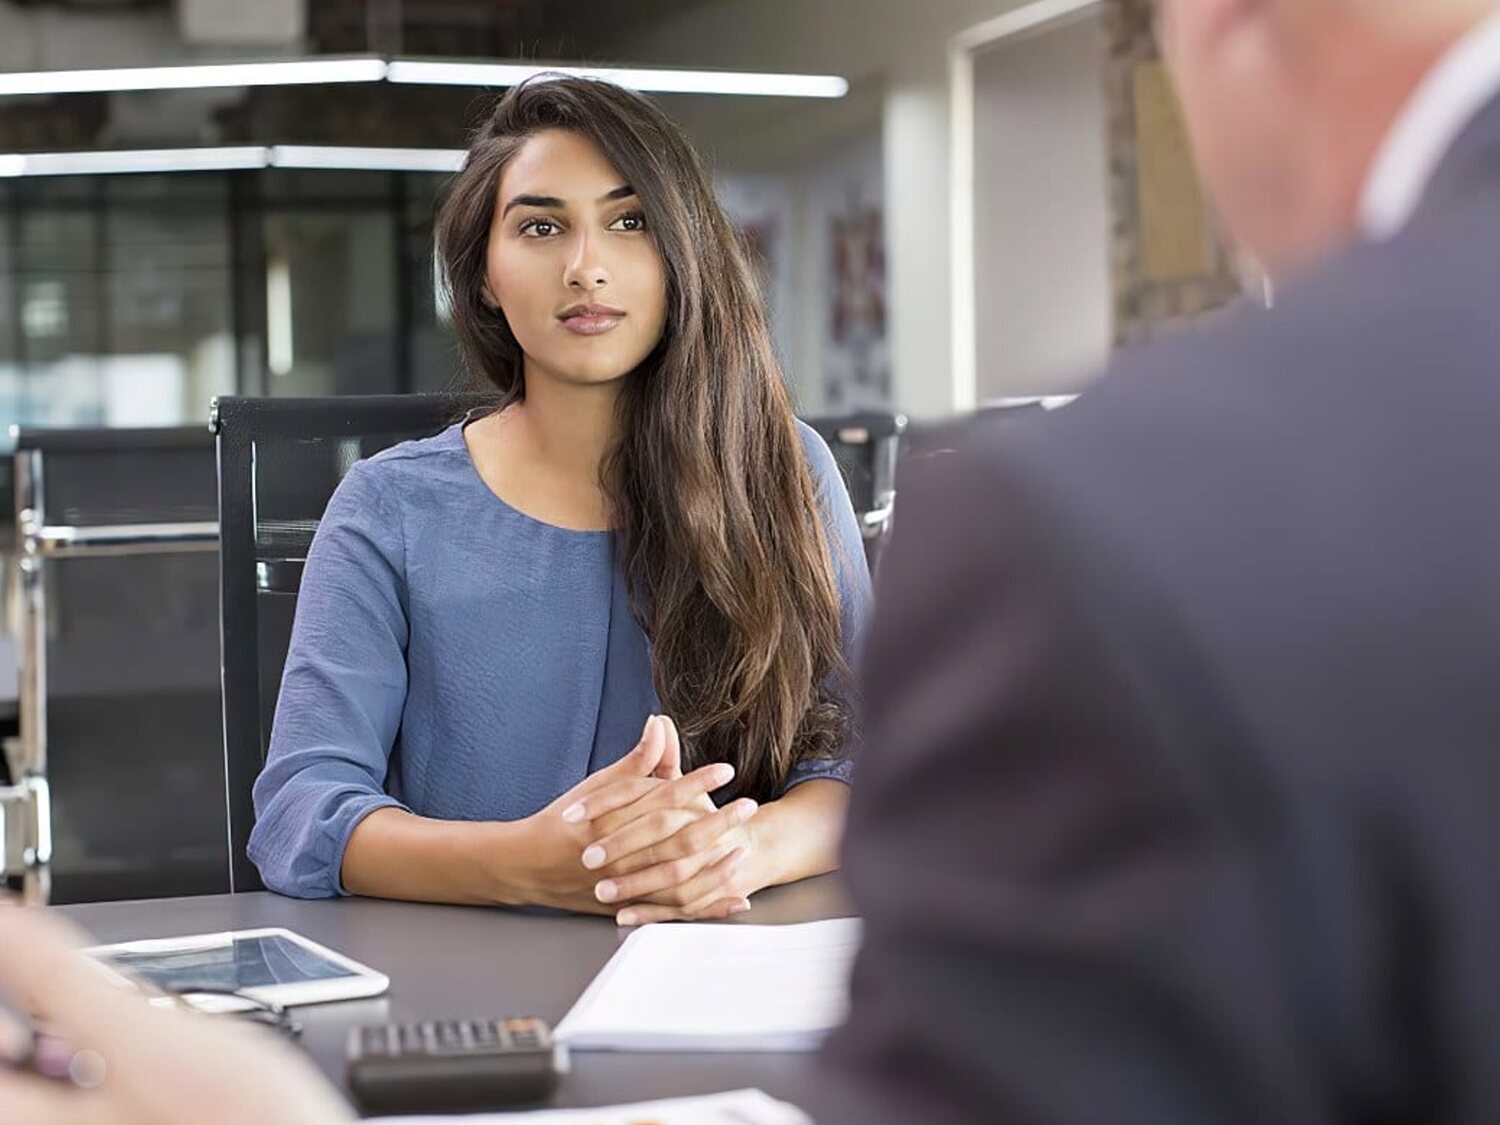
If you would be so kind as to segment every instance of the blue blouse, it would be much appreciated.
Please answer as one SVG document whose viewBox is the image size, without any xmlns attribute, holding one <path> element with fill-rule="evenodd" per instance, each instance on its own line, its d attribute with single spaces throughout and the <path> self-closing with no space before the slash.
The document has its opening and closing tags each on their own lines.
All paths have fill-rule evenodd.
<svg viewBox="0 0 1500 1125">
<path fill-rule="evenodd" d="M 571 531 L 537 521 L 502 502 L 479 476 L 458 424 L 430 439 L 404 443 L 354 465 L 331 499 L 308 556 L 266 764 L 253 789 L 257 819 L 248 849 L 268 888 L 307 899 L 345 894 L 339 876 L 347 841 L 362 817 L 390 806 L 437 819 L 510 821 L 527 817 L 634 747 L 647 716 L 661 709 L 652 684 L 648 640 L 630 613 L 610 531 Z M 841 599 L 846 655 L 851 662 L 872 601 L 857 522 L 831 453 L 816 432 L 798 423 L 819 494 Z M 820 776 L 847 781 L 851 764 L 846 757 L 796 765 L 787 785 Z"/>
</svg>

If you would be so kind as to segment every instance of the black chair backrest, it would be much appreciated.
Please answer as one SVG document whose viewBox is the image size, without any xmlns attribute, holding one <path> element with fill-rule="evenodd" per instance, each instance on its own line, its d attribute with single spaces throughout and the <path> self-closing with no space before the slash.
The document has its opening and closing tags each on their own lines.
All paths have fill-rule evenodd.
<svg viewBox="0 0 1500 1125">
<path fill-rule="evenodd" d="M 253 820 L 252 787 L 265 761 L 303 566 L 323 511 L 339 482 L 355 462 L 403 441 L 433 435 L 488 401 L 480 396 L 432 395 L 314 397 L 310 398 L 218 397 L 210 426 L 217 439 L 219 520 L 221 529 L 220 595 L 223 740 L 227 777 L 231 889 L 236 892 L 261 888 L 261 881 L 246 851 Z"/>
<path fill-rule="evenodd" d="M 201 427 L 162 429 L 20 429 L 16 432 L 17 540 L 22 556 L 18 660 L 23 672 L 20 755 L 27 769 L 46 779 L 51 815 L 50 901 L 61 903 L 212 893 L 228 890 L 218 652 L 215 465 L 212 437 Z"/>
<path fill-rule="evenodd" d="M 907 418 L 897 413 L 862 412 L 847 415 L 806 417 L 804 421 L 819 433 L 828 445 L 842 473 L 860 524 L 868 559 L 873 569 L 880 548 L 889 532 L 895 489 L 896 469 L 902 437 L 907 427 Z"/>
</svg>

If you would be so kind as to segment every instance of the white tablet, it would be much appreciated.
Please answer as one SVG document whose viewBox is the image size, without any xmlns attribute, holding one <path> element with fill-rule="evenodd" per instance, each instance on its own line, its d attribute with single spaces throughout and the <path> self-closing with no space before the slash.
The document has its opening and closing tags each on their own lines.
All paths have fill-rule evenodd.
<svg viewBox="0 0 1500 1125">
<path fill-rule="evenodd" d="M 388 977 L 285 928 L 258 929 L 128 942 L 94 947 L 86 951 L 125 976 L 186 998 L 192 1005 L 206 1011 L 231 1011 L 254 1006 L 226 992 L 286 1007 L 375 996 L 389 989 Z"/>
</svg>

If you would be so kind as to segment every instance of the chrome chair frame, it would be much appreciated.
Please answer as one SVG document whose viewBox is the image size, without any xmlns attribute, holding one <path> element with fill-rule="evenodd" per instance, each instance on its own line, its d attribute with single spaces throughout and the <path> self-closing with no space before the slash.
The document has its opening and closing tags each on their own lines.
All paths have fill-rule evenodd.
<svg viewBox="0 0 1500 1125">
<path fill-rule="evenodd" d="M 23 447 L 14 455 L 20 613 L 18 625 L 19 742 L 9 749 L 14 784 L 0 788 L 0 876 L 21 878 L 23 899 L 31 904 L 45 904 L 51 896 L 52 803 L 48 777 L 47 701 L 47 627 L 46 566 L 56 559 L 208 551 L 218 550 L 217 521 L 89 526 L 49 524 L 46 514 L 44 449 Z"/>
</svg>

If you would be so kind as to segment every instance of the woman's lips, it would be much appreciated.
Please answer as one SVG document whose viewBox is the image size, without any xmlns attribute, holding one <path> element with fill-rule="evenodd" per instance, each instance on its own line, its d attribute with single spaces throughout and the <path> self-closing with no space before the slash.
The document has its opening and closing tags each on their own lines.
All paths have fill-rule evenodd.
<svg viewBox="0 0 1500 1125">
<path fill-rule="evenodd" d="M 615 328 L 623 319 L 623 314 L 581 314 L 562 318 L 562 325 L 569 331 L 582 336 L 597 336 L 608 332 Z"/>
</svg>

